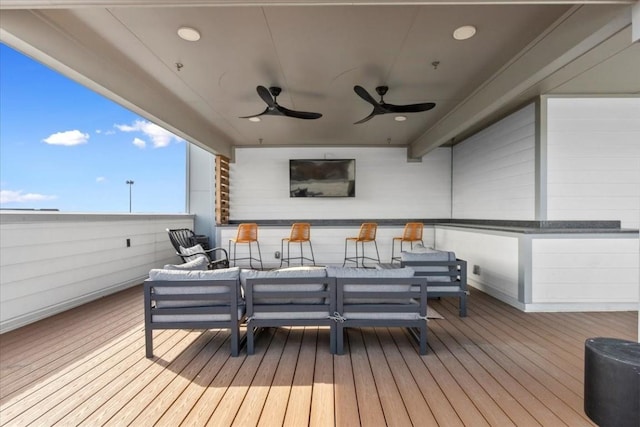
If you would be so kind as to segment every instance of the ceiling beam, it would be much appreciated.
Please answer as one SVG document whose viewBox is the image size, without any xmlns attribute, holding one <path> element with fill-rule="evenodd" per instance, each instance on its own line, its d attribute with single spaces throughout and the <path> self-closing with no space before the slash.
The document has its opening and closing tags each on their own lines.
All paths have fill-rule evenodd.
<svg viewBox="0 0 640 427">
<path fill-rule="evenodd" d="M 574 6 L 544 33 L 531 43 L 521 52 L 437 123 L 410 144 L 410 157 L 419 157 L 440 146 L 454 142 L 459 142 L 461 135 L 467 135 L 469 129 L 502 111 L 521 106 L 524 101 L 542 93 L 534 93 L 531 89 L 537 86 L 543 87 L 540 83 L 566 68 L 570 64 L 600 45 L 630 25 L 631 21 L 630 5 L 617 8 L 594 6 Z M 571 67 L 572 73 L 577 75 L 591 65 L 585 62 L 584 67 Z"/>
<path fill-rule="evenodd" d="M 220 6 L 316 6 L 364 5 L 368 6 L 377 5 L 474 5 L 533 4 L 632 4 L 638 0 L 404 0 L 400 1 L 394 0 L 352 0 L 348 1 L 342 0 L 0 0 L 0 8 L 7 9 L 65 8 L 84 7 L 156 7 L 160 6 L 169 7 Z"/>
</svg>

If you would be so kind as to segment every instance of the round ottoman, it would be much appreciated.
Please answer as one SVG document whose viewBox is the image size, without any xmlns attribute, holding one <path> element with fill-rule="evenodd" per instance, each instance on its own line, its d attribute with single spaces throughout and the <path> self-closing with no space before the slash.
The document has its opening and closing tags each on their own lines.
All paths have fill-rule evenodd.
<svg viewBox="0 0 640 427">
<path fill-rule="evenodd" d="M 613 426 L 618 427 L 640 427 L 640 343 L 612 338 L 588 338 L 585 344 L 584 409 L 586 414 L 597 424 L 601 427 Z"/>
</svg>

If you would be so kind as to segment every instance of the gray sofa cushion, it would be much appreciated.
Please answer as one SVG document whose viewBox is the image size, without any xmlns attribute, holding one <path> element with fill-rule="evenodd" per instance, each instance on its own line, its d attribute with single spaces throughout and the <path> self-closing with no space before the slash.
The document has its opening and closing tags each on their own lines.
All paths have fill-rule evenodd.
<svg viewBox="0 0 640 427">
<path fill-rule="evenodd" d="M 152 322 L 158 323 L 161 322 L 199 322 L 222 321 L 229 321 L 231 316 L 225 313 L 221 314 L 215 314 L 164 314 L 152 315 Z M 243 318 L 245 313 L 245 307 L 241 305 L 238 309 L 238 319 L 240 322 Z"/>
<path fill-rule="evenodd" d="M 374 269 L 370 268 L 365 268 L 343 267 L 327 266 L 326 271 L 328 277 L 345 278 L 399 278 L 414 277 L 414 270 L 410 268 Z"/>
<path fill-rule="evenodd" d="M 177 281 L 208 280 L 234 280 L 240 277 L 240 267 L 232 267 L 232 268 L 212 270 L 180 271 L 176 270 L 154 269 L 150 270 L 149 274 L 149 278 L 154 281 L 164 281 L 168 280 Z"/>
<path fill-rule="evenodd" d="M 197 298 L 198 294 L 224 293 L 229 289 L 225 286 L 189 286 L 189 282 L 200 280 L 237 280 L 240 275 L 240 267 L 233 267 L 233 268 L 213 270 L 176 270 L 152 269 L 149 273 L 149 278 L 154 281 L 184 281 L 185 285 L 178 286 L 158 287 L 154 288 L 155 295 L 192 295 L 196 297 L 192 300 L 168 301 L 156 301 L 156 308 L 199 307 L 217 305 L 227 305 L 228 301 L 224 299 L 209 299 L 205 300 Z M 242 305 L 243 301 L 238 293 L 238 303 Z"/>
<path fill-rule="evenodd" d="M 414 277 L 414 270 L 410 268 L 386 269 L 381 270 L 377 269 L 342 267 L 330 267 L 327 267 L 327 273 L 329 277 L 344 278 L 407 278 Z M 368 284 L 348 284 L 344 286 L 344 292 L 408 292 L 411 287 L 409 284 L 378 284 L 374 282 Z M 385 303 L 398 304 L 407 304 L 411 303 L 411 299 L 401 298 L 398 299 L 388 298 L 384 300 L 380 299 L 354 298 L 345 298 L 344 304 L 381 304 Z"/>
<path fill-rule="evenodd" d="M 427 249 L 419 252 L 402 252 L 401 257 L 402 261 L 413 261 L 417 262 L 424 261 L 456 261 L 456 257 L 454 252 L 450 252 Z M 453 267 L 443 266 L 420 266 L 412 265 L 411 268 L 413 268 L 417 274 L 424 275 L 425 272 L 448 272 Z M 450 276 L 425 276 L 429 282 L 452 282 L 452 277 Z"/>
<path fill-rule="evenodd" d="M 400 320 L 416 320 L 420 319 L 419 304 L 416 300 L 411 301 L 411 308 L 415 311 L 407 312 L 359 312 L 355 312 L 347 310 L 342 314 L 347 320 L 358 319 Z"/>
<path fill-rule="evenodd" d="M 272 279 L 283 278 L 327 278 L 327 273 L 324 267 L 303 267 L 292 267 L 268 271 L 250 270 L 242 269 L 240 276 L 240 280 L 243 290 L 246 295 L 246 285 L 247 279 L 255 279 L 268 278 Z M 306 283 L 294 284 L 289 283 L 287 284 L 262 284 L 254 285 L 254 292 L 274 292 L 303 291 L 316 292 L 325 290 L 326 285 L 322 283 L 317 283 L 310 284 Z M 282 299 L 274 298 L 266 298 L 254 297 L 253 304 L 322 304 L 325 298 L 286 298 L 286 294 Z"/>
<path fill-rule="evenodd" d="M 274 312 L 260 311 L 259 306 L 256 309 L 252 318 L 258 320 L 280 320 L 278 319 L 286 320 L 296 320 L 319 319 L 328 319 L 328 311 L 310 312 L 311 311 L 299 312 L 290 311 Z"/>
</svg>

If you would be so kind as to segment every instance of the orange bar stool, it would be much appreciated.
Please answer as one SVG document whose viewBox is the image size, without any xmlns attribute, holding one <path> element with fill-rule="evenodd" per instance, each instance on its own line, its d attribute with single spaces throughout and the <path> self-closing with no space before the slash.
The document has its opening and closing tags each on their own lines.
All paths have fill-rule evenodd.
<svg viewBox="0 0 640 427">
<path fill-rule="evenodd" d="M 345 240 L 345 256 L 343 264 L 343 268 L 347 262 L 355 262 L 357 268 L 360 261 L 363 268 L 365 267 L 364 263 L 365 259 L 380 262 L 379 254 L 376 241 L 377 223 L 363 223 L 360 228 L 359 235 L 356 237 L 347 237 Z M 365 256 L 364 245 L 366 243 L 372 243 L 374 244 L 377 257 L 375 258 Z M 355 256 L 351 257 L 347 256 L 348 242 L 355 242 Z M 358 251 L 358 243 L 360 244 L 362 252 L 360 255 Z"/>
<path fill-rule="evenodd" d="M 305 260 L 310 261 L 315 266 L 315 260 L 310 239 L 310 223 L 294 223 L 291 228 L 290 237 L 281 239 L 281 268 L 284 262 L 289 267 L 291 260 L 300 260 L 300 264 L 303 265 Z M 299 243 L 300 247 L 300 256 L 296 257 L 290 257 L 290 243 Z M 311 255 L 311 258 L 304 256 L 303 245 L 304 242 L 308 243 Z M 287 246 L 287 253 L 286 258 L 284 252 L 284 244 L 286 240 Z"/>
<path fill-rule="evenodd" d="M 237 260 L 249 260 L 249 264 L 251 268 L 254 268 L 252 264 L 253 261 L 259 261 L 261 269 L 264 269 L 261 258 L 261 254 L 258 239 L 258 225 L 255 223 L 241 223 L 238 227 L 236 238 L 232 239 L 229 239 L 229 254 L 231 254 L 231 243 L 233 243 L 233 255 L 232 260 L 235 267 Z M 236 258 L 236 244 L 249 244 L 249 257 Z M 252 254 L 252 245 L 255 241 L 258 251 L 258 256 L 256 259 Z"/>
<path fill-rule="evenodd" d="M 411 244 L 412 249 L 414 242 L 421 242 L 424 246 L 423 237 L 423 223 L 410 222 L 406 224 L 404 228 L 403 235 L 399 237 L 394 237 L 392 241 L 392 255 L 391 262 L 397 261 L 400 262 L 401 260 L 401 256 L 394 256 L 395 252 L 395 243 L 398 239 L 400 242 L 400 252 L 404 251 L 403 250 L 403 243 L 407 242 Z"/>
</svg>

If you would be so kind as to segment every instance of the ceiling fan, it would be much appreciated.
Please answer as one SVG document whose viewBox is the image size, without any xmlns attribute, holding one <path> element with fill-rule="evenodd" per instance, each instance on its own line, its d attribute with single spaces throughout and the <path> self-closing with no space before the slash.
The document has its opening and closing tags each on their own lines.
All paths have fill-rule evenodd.
<svg viewBox="0 0 640 427">
<path fill-rule="evenodd" d="M 248 119 L 265 115 L 269 115 L 284 116 L 308 120 L 322 118 L 322 113 L 307 112 L 290 110 L 278 104 L 276 99 L 282 90 L 280 87 L 273 86 L 268 89 L 263 86 L 257 86 L 257 92 L 261 99 L 267 104 L 267 108 L 261 113 L 249 116 L 239 117 L 242 118 L 248 118 Z"/>
<path fill-rule="evenodd" d="M 380 97 L 380 102 L 376 101 L 363 87 L 357 85 L 353 87 L 356 94 L 369 103 L 373 105 L 373 110 L 370 115 L 354 123 L 357 124 L 365 122 L 377 115 L 392 113 L 410 113 L 426 111 L 434 108 L 436 104 L 432 102 L 415 104 L 401 105 L 397 105 L 386 103 L 383 98 L 388 90 L 388 86 L 380 86 L 376 87 L 376 91 Z"/>
</svg>

